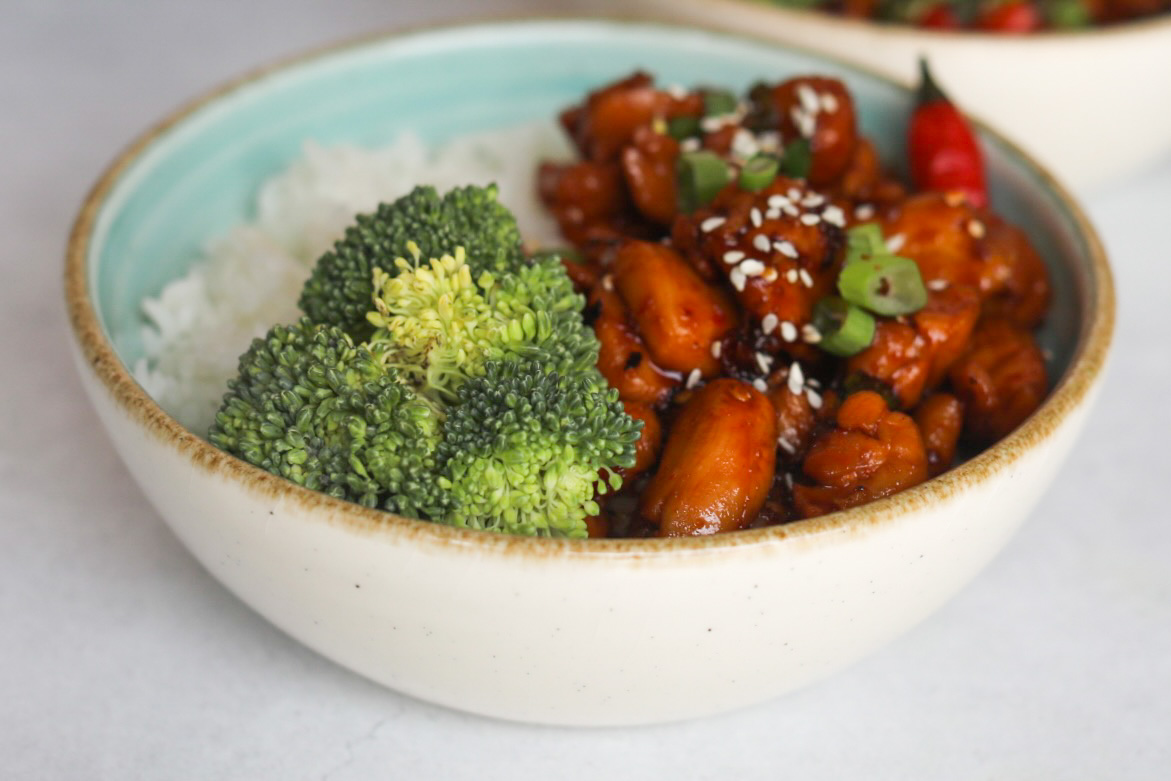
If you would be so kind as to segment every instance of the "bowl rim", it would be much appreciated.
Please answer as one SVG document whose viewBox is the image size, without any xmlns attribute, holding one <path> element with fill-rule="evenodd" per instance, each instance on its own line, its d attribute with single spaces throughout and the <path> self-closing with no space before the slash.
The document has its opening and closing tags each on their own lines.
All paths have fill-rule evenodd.
<svg viewBox="0 0 1171 781">
<path fill-rule="evenodd" d="M 325 495 L 286 480 L 219 450 L 171 417 L 139 386 L 107 337 L 90 296 L 88 262 L 95 223 L 107 197 L 123 174 L 159 137 L 201 109 L 268 76 L 354 50 L 488 26 L 521 27 L 531 24 L 648 26 L 660 31 L 699 34 L 776 46 L 769 40 L 701 25 L 675 23 L 644 15 L 582 17 L 568 15 L 510 16 L 394 28 L 315 48 L 256 68 L 189 101 L 145 130 L 115 157 L 88 192 L 72 226 L 65 252 L 64 290 L 68 317 L 79 355 L 119 409 L 148 434 L 187 459 L 191 467 L 239 484 L 248 492 L 276 503 L 289 503 L 326 523 L 387 542 L 409 542 L 482 553 L 493 551 L 539 558 L 612 559 L 659 559 L 818 538 L 845 532 L 858 532 L 943 501 L 998 474 L 1051 437 L 1090 394 L 1103 372 L 1115 322 L 1115 294 L 1112 274 L 1102 242 L 1072 195 L 1027 153 L 977 119 L 972 120 L 978 130 L 1024 162 L 1068 214 L 1089 255 L 1086 310 L 1069 367 L 1040 407 L 1012 433 L 962 464 L 917 486 L 854 508 L 782 525 L 700 537 L 599 539 L 562 539 L 513 536 L 407 518 Z M 907 86 L 873 71 L 824 54 L 786 47 L 903 90 Z"/>
<path fill-rule="evenodd" d="M 1165 12 L 1108 25 L 1091 25 L 1083 28 L 1065 29 L 1043 29 L 1025 34 L 1015 34 L 967 28 L 955 30 L 916 27 L 908 24 L 878 22 L 868 19 L 838 15 L 815 9 L 790 7 L 772 4 L 766 0 L 681 0 L 695 7 L 710 6 L 713 20 L 717 19 L 719 8 L 753 9 L 759 12 L 775 15 L 778 19 L 799 20 L 825 27 L 852 30 L 891 39 L 910 39 L 916 42 L 927 40 L 955 43 L 1012 46 L 1024 44 L 1053 46 L 1076 40 L 1082 41 L 1123 38 L 1145 33 L 1156 34 L 1164 28 L 1171 28 L 1171 12 Z"/>
</svg>

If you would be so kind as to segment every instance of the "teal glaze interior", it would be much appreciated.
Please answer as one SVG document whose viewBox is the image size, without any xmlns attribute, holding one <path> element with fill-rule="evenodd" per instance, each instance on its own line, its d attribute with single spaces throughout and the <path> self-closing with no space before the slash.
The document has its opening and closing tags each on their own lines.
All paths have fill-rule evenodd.
<svg viewBox="0 0 1171 781">
<path fill-rule="evenodd" d="M 380 145 L 407 128 L 436 143 L 458 134 L 549 118 L 592 88 L 643 67 L 665 83 L 746 86 L 758 79 L 778 80 L 800 73 L 822 72 L 844 78 L 854 95 L 864 133 L 875 141 L 884 160 L 899 165 L 910 97 L 906 90 L 820 57 L 725 35 L 660 25 L 597 21 L 540 21 L 501 23 L 418 33 L 351 47 L 276 71 L 216 98 L 161 134 L 123 173 L 100 208 L 88 259 L 89 281 L 99 319 L 123 362 L 131 366 L 141 355 L 141 301 L 186 271 L 207 241 L 247 218 L 258 184 L 296 158 L 304 141 Z M 1058 381 L 1071 361 L 1088 299 L 1089 249 L 1040 173 L 1022 163 L 1013 151 L 986 138 L 995 208 L 1028 231 L 1054 273 L 1056 301 L 1041 340 L 1054 356 L 1052 376 Z"/>
</svg>

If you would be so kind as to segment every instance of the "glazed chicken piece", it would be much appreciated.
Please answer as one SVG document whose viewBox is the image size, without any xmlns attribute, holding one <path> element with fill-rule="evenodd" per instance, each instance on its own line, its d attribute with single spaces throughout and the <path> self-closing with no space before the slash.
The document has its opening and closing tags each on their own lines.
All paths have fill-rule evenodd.
<svg viewBox="0 0 1171 781">
<path fill-rule="evenodd" d="M 853 100 L 843 83 L 836 79 L 813 76 L 802 76 L 785 81 L 772 87 L 769 93 L 769 99 L 783 136 L 786 140 L 804 138 L 809 140 L 812 159 L 808 180 L 814 186 L 828 185 L 836 179 L 848 168 L 855 149 L 857 134 Z"/>
<path fill-rule="evenodd" d="M 625 412 L 633 419 L 642 421 L 644 425 L 635 447 L 635 464 L 627 468 L 620 467 L 616 469 L 625 481 L 652 468 L 658 459 L 662 444 L 662 426 L 658 416 L 653 407 L 643 402 L 623 401 Z"/>
<path fill-rule="evenodd" d="M 987 211 L 974 209 L 957 193 L 922 193 L 909 198 L 886 215 L 883 227 L 888 243 L 893 244 L 897 253 L 915 260 L 919 264 L 924 281 L 931 283 L 961 285 L 977 289 L 987 306 L 986 314 L 1004 317 L 1025 328 L 1035 327 L 1043 317 L 1051 295 L 1050 284 L 1046 267 L 1023 232 Z"/>
<path fill-rule="evenodd" d="M 1044 357 L 1031 334 L 1005 320 L 986 320 L 978 326 L 965 353 L 950 371 L 950 381 L 956 395 L 963 403 L 966 411 L 965 431 L 979 443 L 987 444 L 1002 438 L 1014 429 L 1038 407 L 1046 393 L 1047 381 Z"/>
<path fill-rule="evenodd" d="M 730 186 L 720 193 L 709 207 L 676 219 L 672 229 L 673 243 L 694 267 L 708 279 L 725 278 L 730 283 L 742 308 L 761 324 L 767 334 L 777 328 L 783 340 L 796 347 L 802 327 L 809 324 L 816 301 L 833 293 L 844 244 L 845 213 L 842 206 L 811 190 L 800 181 L 778 176 L 769 186 L 756 193 Z M 794 352 L 803 359 L 809 355 Z"/>
<path fill-rule="evenodd" d="M 697 370 L 704 378 L 717 374 L 721 366 L 712 351 L 712 344 L 719 341 L 737 325 L 736 308 L 722 290 L 707 284 L 674 250 L 661 244 L 630 240 L 620 246 L 613 263 L 613 285 L 625 304 L 656 365 L 687 374 Z"/>
<path fill-rule="evenodd" d="M 668 373 L 654 364 L 646 347 L 632 323 L 626 305 L 614 290 L 612 281 L 605 276 L 590 294 L 585 312 L 588 322 L 591 318 L 600 346 L 597 367 L 610 385 L 618 390 L 621 400 L 653 404 L 664 404 L 682 381 L 678 373 Z"/>
<path fill-rule="evenodd" d="M 561 116 L 561 124 L 584 157 L 594 161 L 616 162 L 621 150 L 631 141 L 638 127 L 650 125 L 656 119 L 662 120 L 685 116 L 700 117 L 704 109 L 702 95 L 692 92 L 680 94 L 654 88 L 652 77 L 644 73 L 636 73 L 629 77 L 590 94 L 583 105 L 567 109 Z"/>
<path fill-rule="evenodd" d="M 814 485 L 795 484 L 793 491 L 795 508 L 802 517 L 812 517 L 859 505 L 913 486 L 928 479 L 928 464 L 923 439 L 914 421 L 906 414 L 889 410 L 883 397 L 873 391 L 864 391 L 848 396 L 838 409 L 835 427 L 815 438 L 803 465 L 804 474 Z"/>
<path fill-rule="evenodd" d="M 929 476 L 934 477 L 948 470 L 953 463 L 957 446 L 963 427 L 963 405 L 955 396 L 941 392 L 924 399 L 915 410 L 913 417 L 921 432 L 926 450 Z"/>
<path fill-rule="evenodd" d="M 780 457 L 787 462 L 796 463 L 805 452 L 812 440 L 812 436 L 820 414 L 812 405 L 806 393 L 794 393 L 788 386 L 787 382 L 783 381 L 768 390 L 768 397 L 776 412 L 777 440 L 780 451 Z"/>
<path fill-rule="evenodd" d="M 916 405 L 924 392 L 938 386 L 946 377 L 948 371 L 963 353 L 980 313 L 979 296 L 971 287 L 950 286 L 941 290 L 929 290 L 927 306 L 912 315 L 897 319 L 879 320 L 871 346 L 847 360 L 847 371 L 875 379 L 889 387 L 901 408 L 908 409 Z"/>
<path fill-rule="evenodd" d="M 776 412 L 767 398 L 749 384 L 723 377 L 694 391 L 671 428 L 659 468 L 642 493 L 639 510 L 643 518 L 658 527 L 659 536 L 705 535 L 744 528 L 754 519 L 766 499 L 774 477 L 776 445 Z"/>
<path fill-rule="evenodd" d="M 622 235 L 624 225 L 628 223 L 629 204 L 620 168 L 616 163 L 583 161 L 569 164 L 543 163 L 538 169 L 538 192 L 543 202 L 557 221 L 562 235 L 575 246 L 582 247 L 597 239 L 600 233 L 603 238 L 612 238 Z"/>
<path fill-rule="evenodd" d="M 669 225 L 677 213 L 677 188 L 676 165 L 680 153 L 679 142 L 665 134 L 657 132 L 648 124 L 635 129 L 631 144 L 621 152 L 621 168 L 625 183 L 634 205 L 647 220 L 663 226 Z"/>
</svg>

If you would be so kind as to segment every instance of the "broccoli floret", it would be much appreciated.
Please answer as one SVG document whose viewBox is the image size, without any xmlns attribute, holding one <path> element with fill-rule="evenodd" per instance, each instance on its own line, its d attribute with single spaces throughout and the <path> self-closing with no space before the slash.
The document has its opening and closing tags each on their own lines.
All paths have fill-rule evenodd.
<svg viewBox="0 0 1171 781">
<path fill-rule="evenodd" d="M 542 362 L 548 372 L 579 373 L 593 368 L 599 347 L 593 331 L 583 323 L 580 312 L 584 303 L 556 258 L 543 260 L 498 278 L 488 270 L 478 273 L 461 246 L 453 254 L 423 262 L 420 247 L 408 245 L 413 260 L 397 259 L 394 277 L 376 268 L 373 273 L 375 310 L 367 316 L 375 329 L 369 347 L 387 365 L 395 368 L 424 395 L 438 402 L 451 402 L 464 381 L 482 375 L 487 361 L 525 359 Z"/>
<path fill-rule="evenodd" d="M 251 463 L 301 485 L 340 498 L 417 517 L 440 517 L 451 510 L 451 498 L 435 484 L 436 453 L 440 435 L 440 412 L 422 398 L 341 329 L 302 320 L 291 326 L 276 326 L 262 339 L 257 339 L 240 360 L 238 377 L 232 380 L 208 437 L 214 445 Z"/>
<path fill-rule="evenodd" d="M 482 376 L 468 381 L 459 390 L 457 403 L 449 409 L 440 450 L 446 473 L 439 483 L 454 496 L 456 507 L 441 520 L 452 525 L 526 535 L 576 537 L 587 537 L 585 517 L 600 512 L 594 494 L 621 487 L 621 478 L 610 470 L 616 466 L 632 466 L 642 424 L 627 415 L 616 393 L 594 369 L 569 375 L 548 371 L 543 363 L 525 360 L 487 363 Z"/>
<path fill-rule="evenodd" d="M 299 307 L 313 321 L 340 327 L 356 339 L 365 339 L 371 331 L 366 318 L 373 292 L 372 273 L 376 266 L 393 273 L 393 259 L 408 255 L 407 243 L 414 241 L 425 258 L 438 257 L 464 246 L 472 259 L 474 274 L 486 271 L 501 275 L 518 269 L 524 262 L 520 233 L 514 216 L 497 201 L 497 187 L 469 186 L 452 190 L 441 198 L 433 187 L 421 186 L 393 203 L 380 205 L 373 214 L 361 215 L 332 249 L 321 257 L 301 293 Z"/>
</svg>

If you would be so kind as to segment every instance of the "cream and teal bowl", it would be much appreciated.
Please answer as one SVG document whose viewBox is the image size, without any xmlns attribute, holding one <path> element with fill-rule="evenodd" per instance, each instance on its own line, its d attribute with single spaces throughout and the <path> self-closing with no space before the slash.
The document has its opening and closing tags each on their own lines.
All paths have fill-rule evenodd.
<svg viewBox="0 0 1171 781">
<path fill-rule="evenodd" d="M 184 272 L 205 241 L 244 220 L 255 188 L 299 153 L 303 142 L 381 144 L 408 128 L 431 140 L 545 118 L 600 84 L 641 66 L 668 82 L 738 85 L 812 71 L 842 76 L 854 92 L 864 130 L 890 160 L 899 160 L 910 95 L 895 84 L 822 58 L 743 38 L 653 23 L 560 20 L 502 22 L 398 34 L 337 48 L 249 76 L 199 100 L 144 134 L 108 168 L 77 217 L 67 253 L 66 290 L 74 353 L 85 388 L 127 467 L 172 530 L 209 573 L 265 618 L 322 655 L 398 691 L 463 710 L 529 722 L 581 725 L 632 724 L 691 718 L 759 702 L 822 678 L 876 649 L 927 616 L 963 586 L 996 554 L 1049 486 L 1085 419 L 1101 379 L 1113 325 L 1113 285 L 1101 245 L 1079 208 L 1049 176 L 1010 143 L 984 130 L 995 205 L 1026 228 L 1050 264 L 1058 297 L 1041 338 L 1053 357 L 1054 388 L 1045 404 L 1011 436 L 958 468 L 917 488 L 853 510 L 790 525 L 705 538 L 571 541 L 508 537 L 395 517 L 304 490 L 223 453 L 177 423 L 133 380 L 128 368 L 140 357 L 141 301 Z"/>
</svg>

